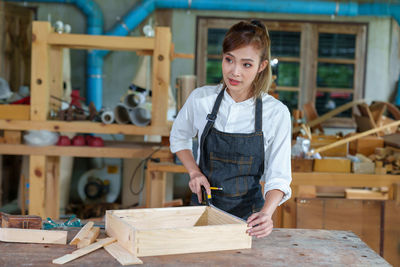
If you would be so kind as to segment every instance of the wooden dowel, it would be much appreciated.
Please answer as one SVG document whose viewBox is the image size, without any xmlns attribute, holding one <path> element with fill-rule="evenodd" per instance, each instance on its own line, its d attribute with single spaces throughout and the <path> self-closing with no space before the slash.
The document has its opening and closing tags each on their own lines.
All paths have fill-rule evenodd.
<svg viewBox="0 0 400 267">
<path fill-rule="evenodd" d="M 400 120 L 389 124 L 373 129 L 363 132 L 347 138 L 343 139 L 331 144 L 321 147 L 307 153 L 309 156 L 332 148 L 352 141 L 371 134 L 378 132 L 387 128 L 398 126 L 400 125 Z"/>
</svg>

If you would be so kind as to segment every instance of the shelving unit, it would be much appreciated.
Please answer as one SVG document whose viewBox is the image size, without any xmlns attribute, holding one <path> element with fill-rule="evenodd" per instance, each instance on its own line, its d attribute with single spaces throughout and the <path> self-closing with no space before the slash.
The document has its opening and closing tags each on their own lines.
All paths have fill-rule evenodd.
<svg viewBox="0 0 400 267">
<path fill-rule="evenodd" d="M 47 130 L 57 132 L 93 133 L 106 134 L 143 135 L 154 135 L 169 136 L 170 125 L 167 121 L 168 87 L 170 83 L 171 37 L 170 29 L 166 27 L 156 27 L 154 38 L 142 37 L 124 37 L 76 34 L 60 34 L 53 32 L 49 22 L 33 22 L 32 39 L 31 97 L 31 102 L 29 116 L 5 118 L 0 115 L 0 129 L 17 131 L 32 130 Z M 93 122 L 69 122 L 48 120 L 51 99 L 49 95 L 60 96 L 62 91 L 62 48 L 81 49 L 98 49 L 135 51 L 139 54 L 153 55 L 152 70 L 152 119 L 150 126 L 142 127 L 131 125 L 106 124 Z M 58 191 L 58 175 L 57 171 L 59 156 L 96 157 L 111 157 L 124 158 L 145 157 L 159 147 L 153 144 L 123 144 L 115 142 L 107 142 L 104 148 L 88 147 L 59 147 L 55 146 L 39 147 L 34 147 L 23 145 L 0 144 L 0 154 L 29 155 L 29 214 L 35 214 L 44 218 L 48 217 L 59 218 Z M 166 149 L 162 149 L 153 156 L 160 157 L 167 157 Z M 12 112 L 13 107 L 7 107 L 8 112 Z"/>
</svg>

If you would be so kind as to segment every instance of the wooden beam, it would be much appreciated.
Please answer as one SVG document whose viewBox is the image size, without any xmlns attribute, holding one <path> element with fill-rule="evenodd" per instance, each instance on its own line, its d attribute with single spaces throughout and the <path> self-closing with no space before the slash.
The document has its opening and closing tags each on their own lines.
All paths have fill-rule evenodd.
<svg viewBox="0 0 400 267">
<path fill-rule="evenodd" d="M 142 264 L 143 264 L 143 261 L 142 261 L 138 258 L 129 252 L 124 248 L 116 242 L 111 244 L 104 247 L 105 250 L 112 256 L 122 265 Z"/>
<path fill-rule="evenodd" d="M 96 250 L 112 243 L 116 241 L 116 239 L 114 238 L 106 238 L 102 240 L 94 243 L 84 248 L 77 250 L 70 254 L 67 254 L 52 261 L 53 264 L 63 264 L 69 262 L 87 254 L 88 254 Z"/>
<path fill-rule="evenodd" d="M 56 244 L 66 244 L 67 238 L 67 231 L 44 230 L 30 229 L 6 228 L 0 228 L 0 241 L 7 242 L 33 243 Z"/>
<path fill-rule="evenodd" d="M 142 135 L 156 135 L 169 136 L 170 131 L 172 124 L 167 123 L 162 125 L 154 125 L 143 127 L 132 125 L 108 124 L 84 121 L 75 121 L 71 122 L 63 121 L 36 121 L 14 120 L 0 120 L 0 128 L 8 130 L 46 130 L 56 132 L 90 133 L 109 134 Z"/>
<path fill-rule="evenodd" d="M 323 173 L 311 172 L 305 173 L 299 172 L 295 172 L 292 174 L 293 178 L 291 186 L 305 185 L 326 186 L 360 187 L 381 187 L 385 186 L 390 187 L 393 183 L 400 182 L 400 175 L 385 175 L 365 174 L 343 173 Z"/>
<path fill-rule="evenodd" d="M 79 146 L 55 146 L 37 147 L 25 145 L 18 145 L 0 144 L 0 154 L 9 155 L 35 155 L 58 156 L 90 157 L 126 158 L 143 158 L 148 156 L 157 148 L 156 145 L 148 146 L 150 145 L 134 145 L 127 143 L 126 147 L 114 146 L 112 144 L 101 147 Z M 169 148 L 164 148 L 153 155 L 154 158 L 160 158 L 164 160 L 172 160 L 172 155 L 169 150 Z"/>
<path fill-rule="evenodd" d="M 152 113 L 151 126 L 164 126 L 167 124 L 167 120 L 168 100 L 169 96 L 168 92 L 170 84 L 170 68 L 171 60 L 170 62 L 171 40 L 171 33 L 169 27 L 157 27 L 155 34 L 155 43 L 153 59 L 152 93 Z"/>
<path fill-rule="evenodd" d="M 31 155 L 29 159 L 29 215 L 37 215 L 43 218 L 47 218 L 45 209 L 46 205 L 46 190 L 45 192 L 46 184 L 46 156 L 41 156 Z"/>
<path fill-rule="evenodd" d="M 65 48 L 80 49 L 94 49 L 117 50 L 125 50 L 129 51 L 142 50 L 153 50 L 155 47 L 155 42 L 154 38 L 142 37 L 124 37 L 114 36 L 98 35 L 76 34 L 65 34 L 51 33 L 48 37 L 48 43 L 51 45 L 60 46 Z"/>
<path fill-rule="evenodd" d="M 29 120 L 30 118 L 30 105 L 15 105 L 1 104 L 0 107 L 0 119 L 3 120 Z"/>
<path fill-rule="evenodd" d="M 166 172 L 161 172 L 149 171 L 147 168 L 146 173 L 146 200 L 145 204 L 147 208 L 160 208 L 164 206 L 165 198 L 166 176 Z"/>
<path fill-rule="evenodd" d="M 60 174 L 60 157 L 52 156 L 54 157 L 47 157 L 46 168 L 47 172 L 46 173 L 46 187 L 45 191 L 46 195 L 45 194 L 46 204 L 45 206 L 46 210 L 46 217 L 49 217 L 55 220 L 60 218 L 60 209 L 59 211 L 60 204 L 59 184 Z"/>
</svg>

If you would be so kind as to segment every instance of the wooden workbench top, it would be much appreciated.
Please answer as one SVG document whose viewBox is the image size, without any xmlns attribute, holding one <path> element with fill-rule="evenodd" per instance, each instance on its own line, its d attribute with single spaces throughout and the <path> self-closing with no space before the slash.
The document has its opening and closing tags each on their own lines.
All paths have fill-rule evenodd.
<svg viewBox="0 0 400 267">
<path fill-rule="evenodd" d="M 274 266 L 377 266 L 390 266 L 383 258 L 378 255 L 356 236 L 353 232 L 343 231 L 319 230 L 291 229 L 274 229 L 269 237 L 261 239 L 253 239 L 253 249 L 237 250 L 164 256 L 145 257 L 141 258 L 145 266 Z M 0 243 L 0 266 L 56 266 L 51 263 L 53 259 L 72 252 L 75 248 L 68 245 L 53 245 L 4 243 Z M 68 263 L 64 266 L 122 266 L 102 248 L 92 253 Z M 71 232 L 68 237 L 69 241 L 73 236 Z"/>
</svg>

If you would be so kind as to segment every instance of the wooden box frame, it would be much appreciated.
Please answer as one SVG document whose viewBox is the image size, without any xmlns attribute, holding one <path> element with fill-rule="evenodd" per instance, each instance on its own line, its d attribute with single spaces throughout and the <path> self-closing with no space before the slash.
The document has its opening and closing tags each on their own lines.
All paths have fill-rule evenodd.
<svg viewBox="0 0 400 267">
<path fill-rule="evenodd" d="M 247 223 L 213 207 L 201 206 L 190 207 L 119 210 L 110 210 L 106 212 L 106 231 L 108 235 L 117 238 L 119 244 L 137 257 L 202 252 L 251 248 L 252 238 L 246 233 Z"/>
</svg>

